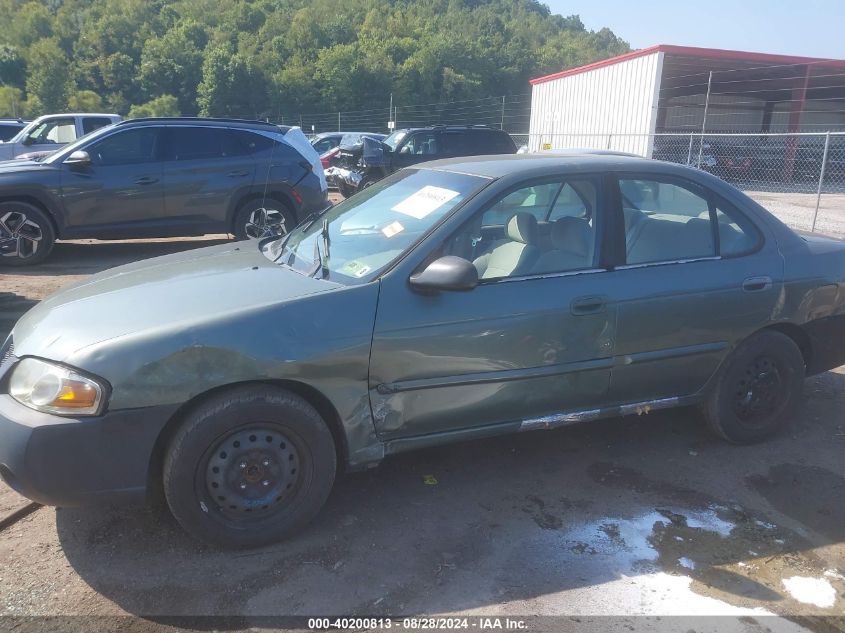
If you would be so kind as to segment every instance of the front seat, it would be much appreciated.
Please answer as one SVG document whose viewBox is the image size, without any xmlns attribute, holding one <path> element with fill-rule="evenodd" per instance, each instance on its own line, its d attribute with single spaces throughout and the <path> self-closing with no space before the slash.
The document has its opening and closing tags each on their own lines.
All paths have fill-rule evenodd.
<svg viewBox="0 0 845 633">
<path fill-rule="evenodd" d="M 591 267 L 592 262 L 592 233 L 588 222 L 584 219 L 572 217 L 564 217 L 557 220 L 552 226 L 550 237 L 553 249 L 542 254 L 532 269 L 533 274 L 572 271 Z"/>
<path fill-rule="evenodd" d="M 518 212 L 507 221 L 505 232 L 507 239 L 499 242 L 490 252 L 478 258 L 474 262 L 480 278 L 485 279 L 523 275 L 528 273 L 538 258 L 540 252 L 537 246 L 539 236 L 537 220 L 534 215 L 524 212 Z"/>
</svg>

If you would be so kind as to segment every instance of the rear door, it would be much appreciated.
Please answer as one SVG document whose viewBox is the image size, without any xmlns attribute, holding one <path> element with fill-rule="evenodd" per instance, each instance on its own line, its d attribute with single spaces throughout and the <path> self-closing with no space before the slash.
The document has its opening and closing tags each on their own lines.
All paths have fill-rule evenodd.
<svg viewBox="0 0 845 633">
<path fill-rule="evenodd" d="M 235 199 L 251 187 L 256 175 L 257 167 L 255 156 L 245 144 L 239 134 L 226 128 L 213 126 L 186 126 L 167 126 L 167 144 L 164 183 L 166 215 L 169 223 L 198 231 L 216 230 L 223 231 L 228 230 L 229 214 Z"/>
<path fill-rule="evenodd" d="M 773 240 L 769 240 L 736 206 L 696 182 L 675 177 L 631 173 L 618 177 L 618 191 L 625 228 L 623 261 L 612 273 L 619 289 L 618 327 L 616 337 L 616 362 L 611 377 L 610 400 L 617 403 L 634 402 L 693 394 L 704 386 L 732 345 L 769 321 L 781 293 L 783 264 Z"/>
</svg>

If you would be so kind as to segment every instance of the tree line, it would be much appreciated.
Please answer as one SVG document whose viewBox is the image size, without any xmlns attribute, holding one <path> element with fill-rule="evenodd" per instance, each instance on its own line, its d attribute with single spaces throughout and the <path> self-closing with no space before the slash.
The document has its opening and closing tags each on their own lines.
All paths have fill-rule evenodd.
<svg viewBox="0 0 845 633">
<path fill-rule="evenodd" d="M 629 45 L 608 29 L 588 31 L 578 17 L 556 15 L 537 0 L 95 0 L 0 0 L 0 15 L 5 17 L 0 36 L 0 116 L 33 116 L 67 110 L 116 112 L 127 116 L 227 116 L 292 120 L 298 113 L 360 110 L 387 106 L 388 94 L 401 104 L 435 103 L 527 92 L 529 78 L 629 51 Z"/>
</svg>

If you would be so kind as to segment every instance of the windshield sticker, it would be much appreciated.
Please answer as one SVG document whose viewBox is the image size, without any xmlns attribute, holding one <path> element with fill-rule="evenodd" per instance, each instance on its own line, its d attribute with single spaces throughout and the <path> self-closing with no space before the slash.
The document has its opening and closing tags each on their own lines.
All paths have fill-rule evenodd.
<svg viewBox="0 0 845 633">
<path fill-rule="evenodd" d="M 368 273 L 372 268 L 356 260 L 352 260 L 344 264 L 342 268 L 343 272 L 358 278 L 362 277 Z"/>
<path fill-rule="evenodd" d="M 419 220 L 423 219 L 435 210 L 454 198 L 459 195 L 459 192 L 435 186 L 428 185 L 423 187 L 394 206 L 392 210 L 405 214 Z"/>
<path fill-rule="evenodd" d="M 404 231 L 404 227 L 399 221 L 395 221 L 389 225 L 385 227 L 381 230 L 385 237 L 390 238 Z"/>
</svg>

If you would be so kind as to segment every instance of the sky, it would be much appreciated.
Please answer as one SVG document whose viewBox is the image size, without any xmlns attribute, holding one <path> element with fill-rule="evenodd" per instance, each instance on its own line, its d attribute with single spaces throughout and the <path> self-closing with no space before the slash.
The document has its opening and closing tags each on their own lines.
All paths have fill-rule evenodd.
<svg viewBox="0 0 845 633">
<path fill-rule="evenodd" d="M 547 0 L 543 0 L 553 12 L 565 15 L 577 14 L 588 29 L 595 30 L 607 26 L 636 49 L 658 44 L 669 44 L 804 56 L 845 59 L 845 0 Z"/>
</svg>

